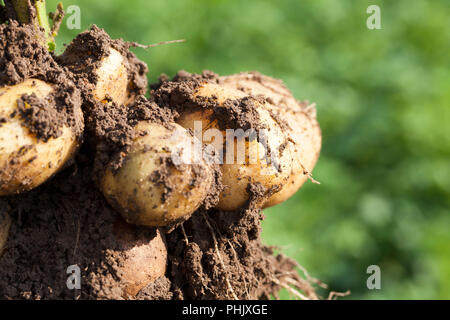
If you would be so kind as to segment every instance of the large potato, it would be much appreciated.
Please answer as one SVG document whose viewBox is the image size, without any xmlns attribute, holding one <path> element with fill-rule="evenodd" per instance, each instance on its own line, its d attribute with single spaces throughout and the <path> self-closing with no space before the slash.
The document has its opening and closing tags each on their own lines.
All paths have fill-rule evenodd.
<svg viewBox="0 0 450 320">
<path fill-rule="evenodd" d="M 195 140 L 188 131 L 176 124 L 162 125 L 141 120 L 135 128 L 136 137 L 122 165 L 116 172 L 110 168 L 107 168 L 101 179 L 101 188 L 108 202 L 120 212 L 129 223 L 148 226 L 168 226 L 187 219 L 202 203 L 210 191 L 214 178 L 214 170 L 202 159 L 195 159 L 191 148 Z"/>
<path fill-rule="evenodd" d="M 259 185 L 263 187 L 262 193 L 259 198 L 263 199 L 276 191 L 286 184 L 292 168 L 292 150 L 286 136 L 279 125 L 267 109 L 263 108 L 265 101 L 252 99 L 258 119 L 256 124 L 259 128 L 255 131 L 259 138 L 241 134 L 248 131 L 238 127 L 229 125 L 219 114 L 224 114 L 215 108 L 227 108 L 226 101 L 247 98 L 247 94 L 234 88 L 212 83 L 203 83 L 195 92 L 191 98 L 195 104 L 182 110 L 177 121 L 181 126 L 194 130 L 194 134 L 206 144 L 212 145 L 223 152 L 222 165 L 222 181 L 225 189 L 220 197 L 218 208 L 227 211 L 232 211 L 243 207 L 250 197 L 249 190 L 250 184 Z M 195 102 L 200 102 L 210 99 L 214 101 L 210 108 L 205 105 L 196 107 Z M 196 130 L 201 122 L 202 131 Z M 227 133 L 228 128 L 234 130 Z M 243 130 L 239 134 L 238 128 Z"/>
<path fill-rule="evenodd" d="M 300 102 L 295 99 L 289 89 L 279 80 L 256 73 L 242 73 L 236 75 L 221 77 L 223 84 L 228 88 L 238 89 L 245 93 L 265 97 L 267 102 L 264 106 L 274 114 L 282 121 L 286 123 L 285 130 L 289 137 L 294 150 L 292 172 L 288 181 L 280 191 L 271 196 L 264 206 L 267 207 L 273 206 L 286 200 L 292 196 L 308 179 L 319 157 L 321 148 L 321 131 L 316 118 L 316 111 L 314 106 L 306 102 Z"/>
<path fill-rule="evenodd" d="M 24 94 L 30 95 L 34 93 L 39 98 L 44 99 L 54 90 L 52 86 L 42 81 L 29 79 L 18 85 L 0 88 L 0 131 L 0 196 L 15 194 L 30 190 L 40 185 L 62 168 L 67 161 L 71 158 L 78 146 L 78 138 L 70 127 L 62 127 L 62 134 L 57 138 L 51 138 L 47 141 L 39 140 L 25 125 L 18 111 L 17 100 Z"/>
</svg>

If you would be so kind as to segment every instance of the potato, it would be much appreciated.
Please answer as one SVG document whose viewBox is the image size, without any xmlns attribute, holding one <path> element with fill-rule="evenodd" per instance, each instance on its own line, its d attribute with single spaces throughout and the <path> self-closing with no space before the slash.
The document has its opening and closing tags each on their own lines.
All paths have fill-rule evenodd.
<svg viewBox="0 0 450 320">
<path fill-rule="evenodd" d="M 98 78 L 95 88 L 93 91 L 94 98 L 98 101 L 105 99 L 107 95 L 112 98 L 112 100 L 119 104 L 127 104 L 135 99 L 130 95 L 128 89 L 128 74 L 125 65 L 126 62 L 124 58 L 117 50 L 110 48 L 110 54 L 102 59 L 100 67 L 95 72 Z"/>
<path fill-rule="evenodd" d="M 62 134 L 57 138 L 50 138 L 47 142 L 40 139 L 25 126 L 19 115 L 17 101 L 22 95 L 35 93 L 38 98 L 46 98 L 54 89 L 51 85 L 39 80 L 29 79 L 18 85 L 0 88 L 0 119 L 4 119 L 0 124 L 0 196 L 16 194 L 30 190 L 40 185 L 61 169 L 72 156 L 78 147 L 78 138 L 70 127 L 62 127 Z"/>
<path fill-rule="evenodd" d="M 109 97 L 118 104 L 127 104 L 134 100 L 134 96 L 128 90 L 128 72 L 126 66 L 126 61 L 122 54 L 112 48 L 108 48 L 109 53 L 99 61 L 96 64 L 94 70 L 88 69 L 86 65 L 71 65 L 71 60 L 64 61 L 64 57 L 61 64 L 68 66 L 70 71 L 82 74 L 89 79 L 96 79 L 88 84 L 91 88 L 91 92 L 95 101 L 101 101 Z M 77 55 L 77 64 L 84 58 Z"/>
<path fill-rule="evenodd" d="M 261 139 L 251 139 L 235 131 L 236 136 L 227 133 L 225 129 L 241 129 L 236 127 L 224 128 L 220 118 L 211 108 L 199 106 L 193 106 L 186 108 L 182 111 L 177 123 L 186 128 L 194 130 L 194 134 L 206 144 L 211 144 L 219 150 L 223 150 L 222 179 L 225 189 L 221 195 L 217 208 L 226 211 L 233 211 L 243 207 L 250 197 L 248 188 L 250 183 L 260 185 L 264 188 L 265 196 L 271 194 L 286 184 L 292 169 L 292 150 L 288 147 L 288 141 L 281 128 L 268 111 L 263 106 L 265 101 L 255 100 L 251 101 L 257 106 L 256 110 L 261 128 L 255 131 Z M 248 97 L 244 92 L 218 84 L 206 83 L 199 87 L 191 98 L 194 102 L 212 98 L 219 107 L 226 108 L 225 101 L 229 99 L 233 100 Z M 218 129 L 222 135 L 217 137 L 212 140 L 208 133 L 209 129 Z M 195 121 L 202 122 L 202 131 L 195 130 Z M 262 132 L 266 132 L 267 142 L 262 137 Z"/>
<path fill-rule="evenodd" d="M 290 140 L 294 147 L 294 159 L 292 171 L 289 180 L 280 191 L 270 197 L 264 207 L 270 207 L 285 201 L 293 195 L 308 179 L 319 157 L 321 148 L 321 131 L 316 118 L 316 111 L 314 106 L 306 102 L 300 102 L 295 99 L 290 92 L 281 81 L 258 73 L 243 73 L 236 75 L 221 77 L 224 87 L 238 89 L 248 94 L 264 96 L 267 102 L 264 106 L 287 124 L 286 132 L 289 136 Z"/>
<path fill-rule="evenodd" d="M 170 124 L 166 126 L 146 121 L 140 121 L 135 128 L 136 136 L 129 151 L 126 155 L 122 165 L 115 173 L 111 168 L 107 168 L 101 179 L 101 189 L 107 201 L 123 215 L 127 222 L 134 224 L 148 226 L 168 226 L 187 219 L 202 203 L 208 194 L 214 180 L 214 170 L 202 159 L 195 160 L 190 148 L 195 141 L 188 131 L 176 124 Z"/>
<path fill-rule="evenodd" d="M 145 287 L 164 275 L 166 271 L 167 259 L 167 249 L 164 237 L 160 230 L 156 229 L 153 237 L 148 237 L 148 233 L 139 234 L 135 226 L 129 225 L 123 219 L 118 218 L 114 225 L 114 234 L 117 242 L 122 248 L 120 262 L 115 269 L 117 273 L 119 280 L 113 290 L 119 290 L 119 295 L 125 299 L 132 299 Z M 116 265 L 116 259 L 111 263 Z"/>
<path fill-rule="evenodd" d="M 0 258 L 2 254 L 8 238 L 9 231 L 11 224 L 11 219 L 7 212 L 0 212 Z"/>
<path fill-rule="evenodd" d="M 88 30 L 80 34 L 75 38 L 62 55 L 57 58 L 60 64 L 68 68 L 75 76 L 78 80 L 78 85 L 84 87 L 92 95 L 94 100 L 98 102 L 108 98 L 120 105 L 127 105 L 133 102 L 138 95 L 145 94 L 147 85 L 147 79 L 146 74 L 148 70 L 146 64 L 136 58 L 136 56 L 128 50 L 128 45 L 121 40 L 114 40 L 103 30 L 94 25 Z"/>
</svg>

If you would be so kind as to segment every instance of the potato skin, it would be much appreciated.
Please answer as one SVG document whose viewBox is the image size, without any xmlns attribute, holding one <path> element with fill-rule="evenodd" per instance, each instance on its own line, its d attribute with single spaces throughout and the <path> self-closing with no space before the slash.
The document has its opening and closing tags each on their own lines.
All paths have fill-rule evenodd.
<svg viewBox="0 0 450 320">
<path fill-rule="evenodd" d="M 115 172 L 108 167 L 101 178 L 100 187 L 108 202 L 120 212 L 128 223 L 147 226 L 169 226 L 186 219 L 200 206 L 210 191 L 214 178 L 214 170 L 202 160 L 197 164 L 190 153 L 189 146 L 193 143 L 195 138 L 190 135 L 187 130 L 174 123 L 168 128 L 160 124 L 141 121 L 135 128 L 137 135 L 121 167 Z M 174 155 L 181 156 L 184 160 L 184 164 L 173 164 Z"/>
<path fill-rule="evenodd" d="M 0 214 L 0 259 L 7 241 L 10 227 L 12 222 L 10 217 L 8 213 L 4 212 Z"/>
<path fill-rule="evenodd" d="M 265 152 L 265 147 L 261 141 L 253 140 L 253 141 L 243 138 L 236 139 L 233 146 L 236 151 L 239 144 L 244 142 L 245 148 L 240 150 L 245 152 L 245 161 L 239 161 L 236 157 L 234 161 L 227 161 L 227 151 L 231 147 L 231 143 L 224 148 L 222 142 L 214 141 L 212 145 L 217 148 L 224 149 L 224 158 L 221 167 L 224 190 L 221 195 L 217 208 L 226 211 L 233 211 L 242 208 L 250 197 L 248 190 L 249 184 L 259 184 L 265 188 L 267 193 L 273 193 L 287 183 L 292 167 L 292 150 L 288 147 L 280 151 L 280 148 L 287 140 L 280 127 L 267 110 L 263 107 L 263 103 L 258 101 L 257 111 L 260 123 L 268 135 L 267 145 L 275 157 L 268 161 L 263 155 L 271 155 Z M 201 121 L 203 130 L 199 139 L 203 138 L 203 143 L 211 144 L 211 140 L 204 134 L 207 130 L 213 128 L 218 130 L 222 133 L 223 141 L 227 141 L 226 132 L 220 129 L 220 121 L 211 109 L 200 107 L 191 107 L 185 109 L 177 121 L 181 126 L 194 130 L 195 121 Z M 214 97 L 220 106 L 228 99 L 240 99 L 249 95 L 237 89 L 216 84 L 206 83 L 198 88 L 192 100 Z M 197 136 L 201 133 L 194 131 Z"/>
<path fill-rule="evenodd" d="M 78 139 L 70 128 L 66 127 L 62 128 L 62 135 L 57 138 L 51 138 L 46 142 L 38 139 L 22 122 L 17 111 L 17 101 L 22 95 L 35 93 L 38 98 L 44 98 L 53 91 L 53 87 L 42 81 L 29 79 L 18 85 L 0 88 L 0 119 L 6 119 L 0 125 L 0 196 L 16 194 L 28 191 L 42 184 L 63 167 L 66 162 L 70 159 L 78 147 Z"/>
<path fill-rule="evenodd" d="M 110 54 L 102 59 L 100 67 L 95 72 L 98 79 L 92 93 L 96 101 L 101 101 L 108 96 L 119 105 L 124 104 L 126 105 L 134 100 L 134 95 L 130 95 L 128 88 L 128 72 L 125 63 L 125 58 L 116 50 L 110 47 Z"/>
<path fill-rule="evenodd" d="M 153 237 L 144 236 L 139 234 L 137 227 L 127 224 L 122 218 L 118 218 L 114 224 L 114 233 L 116 240 L 123 249 L 122 255 L 124 258 L 123 262 L 116 268 L 120 281 L 116 286 L 121 290 L 120 295 L 125 299 L 133 299 L 145 287 L 159 278 L 165 275 L 167 263 L 167 248 L 164 235 L 159 229 L 155 229 L 155 233 Z"/>
<path fill-rule="evenodd" d="M 287 124 L 286 133 L 290 137 L 291 145 L 293 151 L 293 167 L 288 181 L 281 190 L 271 196 L 263 207 L 270 207 L 283 202 L 290 198 L 308 179 L 319 157 L 321 148 L 322 138 L 320 126 L 317 120 L 315 106 L 311 105 L 307 102 L 300 102 L 295 99 L 292 94 L 282 81 L 254 72 L 221 77 L 223 84 L 228 88 L 237 88 L 249 94 L 264 96 L 268 102 L 263 106 L 275 114 Z"/>
</svg>

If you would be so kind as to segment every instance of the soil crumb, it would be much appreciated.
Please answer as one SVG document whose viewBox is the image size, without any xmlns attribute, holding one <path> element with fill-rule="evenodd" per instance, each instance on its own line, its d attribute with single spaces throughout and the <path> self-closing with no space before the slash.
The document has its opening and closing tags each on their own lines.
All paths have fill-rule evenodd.
<svg viewBox="0 0 450 320">
<path fill-rule="evenodd" d="M 171 281 L 166 277 L 161 277 L 140 291 L 136 298 L 139 300 L 173 300 L 173 294 L 171 290 Z"/>
</svg>

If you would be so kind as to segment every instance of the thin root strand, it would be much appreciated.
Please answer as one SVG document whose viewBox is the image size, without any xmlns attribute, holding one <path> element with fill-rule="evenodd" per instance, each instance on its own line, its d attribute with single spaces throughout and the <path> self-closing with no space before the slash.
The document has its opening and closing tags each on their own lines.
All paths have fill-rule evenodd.
<svg viewBox="0 0 450 320">
<path fill-rule="evenodd" d="M 213 229 L 206 215 L 202 212 L 202 214 L 211 233 L 214 243 L 216 253 L 219 259 L 219 261 L 221 265 L 225 272 L 225 280 L 228 288 L 232 295 L 234 300 L 239 300 L 234 291 L 232 287 L 227 274 L 227 270 L 225 266 L 224 262 L 221 256 L 218 246 L 217 238 L 216 237 Z"/>
<path fill-rule="evenodd" d="M 183 40 L 177 40 L 165 41 L 153 44 L 147 45 L 143 45 L 139 43 L 135 42 L 127 42 L 127 44 L 131 47 L 136 47 L 146 49 L 164 45 L 177 43 L 181 43 L 185 42 L 184 38 Z"/>
</svg>

